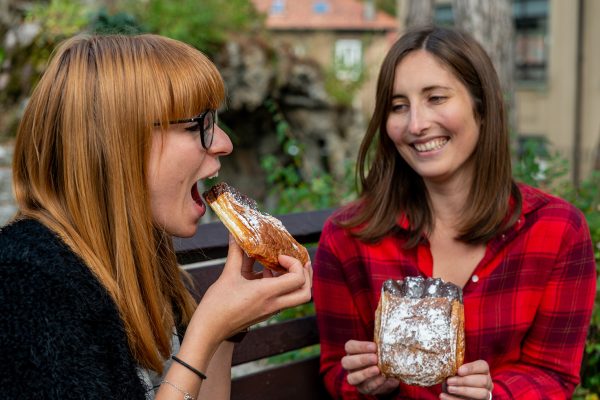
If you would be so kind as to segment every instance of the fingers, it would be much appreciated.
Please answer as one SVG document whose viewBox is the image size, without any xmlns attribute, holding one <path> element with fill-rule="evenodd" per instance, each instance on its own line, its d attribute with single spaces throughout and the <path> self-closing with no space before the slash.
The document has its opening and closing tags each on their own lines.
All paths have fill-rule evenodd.
<svg viewBox="0 0 600 400">
<path fill-rule="evenodd" d="M 293 257 L 281 254 L 278 257 L 278 261 L 280 265 L 289 271 L 293 268 L 297 269 L 299 268 L 297 267 L 302 268 L 302 263 L 301 265 L 300 261 Z"/>
<path fill-rule="evenodd" d="M 304 265 L 305 270 L 308 270 L 309 274 L 309 280 L 311 288 L 312 288 L 313 276 L 313 270 L 311 261 L 310 260 Z"/>
<path fill-rule="evenodd" d="M 377 346 L 374 342 L 366 341 L 349 340 L 345 344 L 345 350 L 348 355 L 356 354 L 371 353 L 375 354 L 377 350 Z"/>
<path fill-rule="evenodd" d="M 371 342 L 351 340 L 345 343 L 345 348 L 347 355 L 341 359 L 341 364 L 343 368 L 349 372 L 347 378 L 348 382 L 353 385 L 358 385 L 373 377 L 380 375 L 380 371 L 377 365 L 378 359 L 376 353 L 376 344 Z M 370 383 L 368 389 L 373 391 L 374 383 Z M 383 384 L 383 381 L 378 383 Z"/>
<path fill-rule="evenodd" d="M 440 399 L 445 400 L 462 400 L 466 399 L 485 400 L 489 400 L 491 391 L 487 389 L 479 388 L 453 387 L 449 386 L 448 390 L 450 394 L 443 393 L 440 395 Z"/>
<path fill-rule="evenodd" d="M 385 381 L 385 377 L 379 373 L 375 376 L 374 376 L 357 385 L 358 391 L 363 394 L 376 394 L 379 388 L 383 385 Z M 380 371 L 377 369 L 378 372 Z"/>
<path fill-rule="evenodd" d="M 464 364 L 458 369 L 458 376 L 464 376 L 476 374 L 489 374 L 489 366 L 487 362 L 483 360 L 478 360 L 473 362 Z"/>
<path fill-rule="evenodd" d="M 341 363 L 343 368 L 348 371 L 347 378 L 348 383 L 357 387 L 358 391 L 363 394 L 377 395 L 389 393 L 399 386 L 399 381 L 395 379 L 388 379 L 382 374 L 377 365 L 378 359 L 375 353 L 376 349 L 375 343 L 369 342 L 351 340 L 346 343 L 345 349 L 348 354 L 342 358 Z"/>
<path fill-rule="evenodd" d="M 364 394 L 373 395 L 383 395 L 392 392 L 395 388 L 399 386 L 399 381 L 394 379 L 389 379 L 382 375 L 377 376 L 369 379 L 363 383 L 357 386 L 358 391 Z"/>
<path fill-rule="evenodd" d="M 450 395 L 459 396 L 456 397 L 445 395 L 440 396 L 441 399 L 446 399 L 463 398 L 487 400 L 493 388 L 493 384 L 489 369 L 489 365 L 483 360 L 478 360 L 474 362 L 465 364 L 460 367 L 458 371 L 458 375 L 447 379 L 447 390 Z"/>
<path fill-rule="evenodd" d="M 312 267 L 304 268 L 298 259 L 284 255 L 280 255 L 278 259 L 281 265 L 289 272 L 276 277 L 279 285 L 286 291 L 296 290 L 305 287 L 307 284 L 309 289 L 312 284 Z"/>
<path fill-rule="evenodd" d="M 236 242 L 231 234 L 229 234 L 229 245 L 228 249 L 227 260 L 224 267 L 224 271 L 229 271 L 233 269 L 238 269 L 240 265 L 243 265 L 244 261 L 244 253 L 240 246 Z"/>
<path fill-rule="evenodd" d="M 265 297 L 269 298 L 270 305 L 279 310 L 291 307 L 308 302 L 311 298 L 312 276 L 312 268 L 309 263 L 304 267 L 297 259 L 288 256 L 280 255 L 278 260 L 282 266 L 289 271 L 279 276 L 275 276 L 271 279 L 262 279 L 260 283 L 260 289 Z"/>
<path fill-rule="evenodd" d="M 347 375 L 347 380 L 349 384 L 356 386 L 362 385 L 369 386 L 364 388 L 365 391 L 374 389 L 375 384 L 365 385 L 369 379 L 380 376 L 380 370 L 376 365 L 354 371 L 349 371 Z M 380 382 L 379 384 L 384 383 Z"/>
</svg>

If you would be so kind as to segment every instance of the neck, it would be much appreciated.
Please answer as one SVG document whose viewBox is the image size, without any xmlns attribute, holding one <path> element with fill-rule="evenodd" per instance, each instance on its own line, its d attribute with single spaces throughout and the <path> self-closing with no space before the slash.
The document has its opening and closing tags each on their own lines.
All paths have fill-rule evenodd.
<svg viewBox="0 0 600 400">
<path fill-rule="evenodd" d="M 471 179 L 466 179 L 463 176 L 462 179 L 455 179 L 450 182 L 439 183 L 427 181 L 425 183 L 432 208 L 433 217 L 436 225 L 441 224 L 448 227 L 455 227 L 459 222 L 467 205 L 467 201 L 470 191 Z"/>
</svg>

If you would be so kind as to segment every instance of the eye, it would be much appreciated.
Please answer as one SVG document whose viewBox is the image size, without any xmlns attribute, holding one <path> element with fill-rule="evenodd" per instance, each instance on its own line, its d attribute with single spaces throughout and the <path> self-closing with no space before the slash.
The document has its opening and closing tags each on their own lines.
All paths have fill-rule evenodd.
<svg viewBox="0 0 600 400">
<path fill-rule="evenodd" d="M 397 104 L 392 104 L 392 112 L 403 112 L 408 110 L 409 109 L 409 105 L 404 103 L 395 103 Z"/>
<path fill-rule="evenodd" d="M 185 128 L 186 131 L 195 132 L 199 132 L 201 131 L 199 122 L 194 122 L 193 124 L 186 127 Z"/>
<path fill-rule="evenodd" d="M 444 102 L 447 98 L 448 97 L 443 96 L 439 96 L 433 95 L 429 97 L 429 101 L 434 104 L 440 104 Z"/>
</svg>

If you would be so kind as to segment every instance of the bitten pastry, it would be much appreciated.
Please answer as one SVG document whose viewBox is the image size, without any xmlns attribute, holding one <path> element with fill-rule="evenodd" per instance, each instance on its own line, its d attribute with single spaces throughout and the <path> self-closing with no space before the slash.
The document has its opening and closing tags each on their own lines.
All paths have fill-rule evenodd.
<svg viewBox="0 0 600 400">
<path fill-rule="evenodd" d="M 445 378 L 455 375 L 464 358 L 464 308 L 462 302 L 462 289 L 451 283 L 445 283 L 439 278 L 408 277 L 403 280 L 396 281 L 391 279 L 384 282 L 378 307 L 376 313 L 374 339 L 377 345 L 378 355 L 378 365 L 384 376 L 396 378 L 409 385 L 430 386 L 441 383 Z"/>
<path fill-rule="evenodd" d="M 283 254 L 297 258 L 303 265 L 310 259 L 306 248 L 297 242 L 285 228 L 280 220 L 259 211 L 255 201 L 243 195 L 223 181 L 203 193 L 203 197 L 218 217 L 232 234 L 236 241 L 249 257 L 254 258 L 267 268 L 279 272 L 287 272 L 279 265 L 278 255 Z"/>
</svg>

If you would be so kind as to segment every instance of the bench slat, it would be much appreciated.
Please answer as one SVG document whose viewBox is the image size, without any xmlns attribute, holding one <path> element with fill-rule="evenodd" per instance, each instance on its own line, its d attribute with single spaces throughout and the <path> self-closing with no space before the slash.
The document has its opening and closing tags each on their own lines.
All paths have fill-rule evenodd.
<svg viewBox="0 0 600 400">
<path fill-rule="evenodd" d="M 236 365 L 287 352 L 293 350 L 299 349 L 319 343 L 319 338 L 315 316 L 308 316 L 278 323 L 250 330 L 242 342 L 235 346 L 233 358 L 233 365 Z"/>
<path fill-rule="evenodd" d="M 231 400 L 254 400 L 261 399 L 278 400 L 301 399 L 319 400 L 320 399 L 330 399 L 324 388 L 318 373 L 319 369 L 319 358 L 316 356 L 307 359 L 250 374 L 233 380 L 232 382 L 231 395 Z"/>
</svg>

